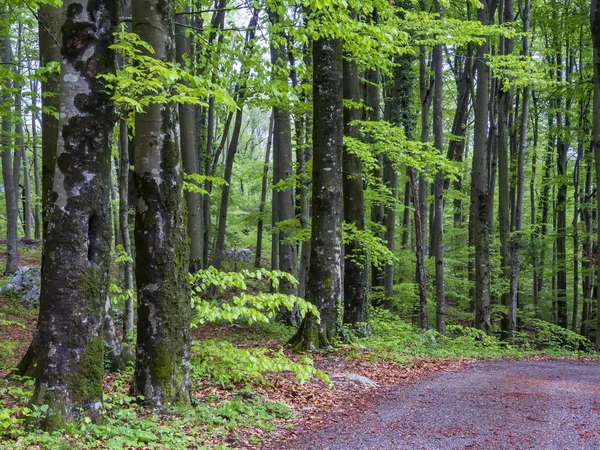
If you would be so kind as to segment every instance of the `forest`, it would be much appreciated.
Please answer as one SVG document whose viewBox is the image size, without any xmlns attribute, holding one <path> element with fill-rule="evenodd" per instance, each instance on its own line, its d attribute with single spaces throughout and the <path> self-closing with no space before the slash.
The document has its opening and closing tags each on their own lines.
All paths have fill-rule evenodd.
<svg viewBox="0 0 600 450">
<path fill-rule="evenodd" d="M 348 397 L 380 385 L 392 386 L 440 372 L 465 369 L 479 360 L 553 360 L 594 361 L 600 350 L 600 221 L 600 9 L 598 0 L 307 0 L 1 0 L 0 5 L 0 141 L 3 194 L 0 199 L 0 354 L 0 445 L 13 448 L 275 448 L 298 430 L 327 421 L 335 408 L 350 408 Z M 360 380 L 349 387 L 347 376 Z"/>
</svg>

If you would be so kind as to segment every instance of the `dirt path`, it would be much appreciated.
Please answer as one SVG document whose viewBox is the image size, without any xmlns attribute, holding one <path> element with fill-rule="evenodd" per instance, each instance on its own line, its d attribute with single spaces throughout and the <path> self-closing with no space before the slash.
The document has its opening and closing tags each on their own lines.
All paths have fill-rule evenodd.
<svg viewBox="0 0 600 450">
<path fill-rule="evenodd" d="M 395 388 L 386 400 L 361 416 L 352 418 L 331 428 L 304 436 L 279 448 L 295 449 L 553 449 L 600 450 L 600 363 L 556 361 L 511 361 L 478 363 L 465 371 L 456 373 L 441 373 L 432 379 Z"/>
</svg>

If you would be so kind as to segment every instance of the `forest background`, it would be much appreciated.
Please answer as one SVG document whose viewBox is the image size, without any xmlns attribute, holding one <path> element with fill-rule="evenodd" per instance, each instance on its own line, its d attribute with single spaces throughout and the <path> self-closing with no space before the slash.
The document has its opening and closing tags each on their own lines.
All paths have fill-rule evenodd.
<svg viewBox="0 0 600 450">
<path fill-rule="evenodd" d="M 250 414 L 243 389 L 256 388 L 265 373 L 292 371 L 300 382 L 317 375 L 326 385 L 331 381 L 308 356 L 296 357 L 289 350 L 241 349 L 226 342 L 243 340 L 249 330 L 267 334 L 299 353 L 340 346 L 342 354 L 403 364 L 415 357 L 498 356 L 589 353 L 600 348 L 598 301 L 598 212 L 600 101 L 597 95 L 596 4 L 576 1 L 400 2 L 209 2 L 70 0 L 64 3 L 11 1 L 2 4 L 0 53 L 3 199 L 0 229 L 6 232 L 5 282 L 27 261 L 41 264 L 39 314 L 19 307 L 20 296 L 4 294 L 0 323 L 9 338 L 0 342 L 11 356 L 1 368 L 12 376 L 4 381 L 2 427 L 12 444 L 73 441 L 81 445 L 123 445 L 116 423 L 128 414 L 142 416 L 142 426 L 159 429 L 159 445 L 188 439 L 177 431 L 177 419 L 203 425 L 193 434 L 196 440 L 229 439 L 244 415 L 249 417 L 235 439 L 253 439 L 273 421 L 289 419 L 289 406 L 261 399 Z M 267 323 L 253 328 L 207 340 L 208 322 Z M 222 385 L 215 401 L 222 410 L 207 412 L 205 388 Z M 193 404 L 195 413 L 167 419 L 164 412 Z M 11 329 L 35 330 L 34 338 L 10 339 Z M 132 446 L 153 440 L 139 429 L 130 436 Z M 28 434 L 25 423 L 44 427 L 43 437 Z"/>
</svg>

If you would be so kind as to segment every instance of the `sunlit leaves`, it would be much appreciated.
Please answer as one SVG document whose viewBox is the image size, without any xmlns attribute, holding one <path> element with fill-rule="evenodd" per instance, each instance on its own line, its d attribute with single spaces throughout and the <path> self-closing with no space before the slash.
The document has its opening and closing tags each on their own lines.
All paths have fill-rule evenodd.
<svg viewBox="0 0 600 450">
<path fill-rule="evenodd" d="M 121 31 L 116 34 L 115 43 L 110 47 L 125 58 L 127 63 L 114 74 L 99 75 L 105 80 L 107 89 L 112 93 L 114 102 L 126 111 L 143 112 L 147 106 L 154 104 L 175 103 L 185 103 L 206 106 L 205 99 L 210 95 L 233 110 L 237 107 L 234 101 L 222 88 L 213 86 L 211 82 L 191 73 L 187 68 L 180 65 L 158 60 L 151 56 L 154 52 L 151 45 L 141 40 L 137 34 Z"/>
</svg>

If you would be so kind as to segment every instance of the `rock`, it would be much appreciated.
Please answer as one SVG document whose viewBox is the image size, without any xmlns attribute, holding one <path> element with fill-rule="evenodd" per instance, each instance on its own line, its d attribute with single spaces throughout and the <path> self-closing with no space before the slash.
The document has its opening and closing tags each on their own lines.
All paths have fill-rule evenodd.
<svg viewBox="0 0 600 450">
<path fill-rule="evenodd" d="M 114 307 L 111 307 L 110 312 L 110 316 L 113 318 L 123 318 L 124 314 L 124 312 L 118 308 Z"/>
<path fill-rule="evenodd" d="M 246 262 L 250 262 L 254 261 L 254 255 L 251 249 L 245 248 L 247 249 L 235 250 L 228 250 L 224 252 L 224 257 L 234 260 Z"/>
<path fill-rule="evenodd" d="M 339 383 L 339 384 L 350 383 L 355 383 L 362 384 L 369 387 L 376 387 L 380 385 L 367 377 L 358 374 L 348 373 L 335 373 L 328 376 L 334 384 Z"/>
<path fill-rule="evenodd" d="M 29 308 L 35 308 L 39 306 L 41 276 L 39 267 L 20 267 L 12 278 L 0 291 L 0 293 L 8 295 L 19 299 L 20 303 Z"/>
</svg>

